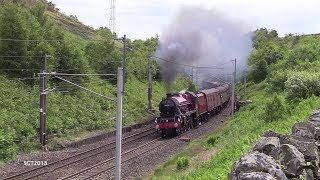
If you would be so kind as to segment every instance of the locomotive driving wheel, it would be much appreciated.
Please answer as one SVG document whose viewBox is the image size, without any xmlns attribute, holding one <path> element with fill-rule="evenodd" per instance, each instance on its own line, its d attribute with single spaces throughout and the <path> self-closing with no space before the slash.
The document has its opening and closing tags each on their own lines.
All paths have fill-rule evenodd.
<svg viewBox="0 0 320 180">
<path fill-rule="evenodd" d="M 175 128 L 175 133 L 177 136 L 181 134 L 181 128 Z"/>
<path fill-rule="evenodd" d="M 166 137 L 166 131 L 167 130 L 163 129 L 161 131 L 161 136 L 162 138 Z"/>
</svg>

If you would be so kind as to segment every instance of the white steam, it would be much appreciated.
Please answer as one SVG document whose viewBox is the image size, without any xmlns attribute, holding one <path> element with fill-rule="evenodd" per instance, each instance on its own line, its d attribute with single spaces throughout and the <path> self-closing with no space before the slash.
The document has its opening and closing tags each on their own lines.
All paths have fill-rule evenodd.
<svg viewBox="0 0 320 180">
<path fill-rule="evenodd" d="M 209 69 L 205 72 L 201 71 L 200 76 L 201 80 L 216 75 L 224 76 L 233 72 L 233 66 L 230 60 L 236 58 L 237 60 L 237 70 L 240 74 L 246 67 L 246 61 L 251 49 L 251 34 L 248 27 L 241 22 L 237 22 L 214 10 L 209 10 L 201 8 L 186 7 L 181 9 L 177 15 L 169 25 L 162 33 L 160 37 L 159 47 L 155 53 L 155 56 L 159 58 L 158 61 L 161 66 L 162 75 L 168 91 L 170 91 L 178 73 L 184 71 L 186 67 L 181 65 L 182 64 L 204 66 L 218 66 L 224 68 L 223 70 Z"/>
</svg>

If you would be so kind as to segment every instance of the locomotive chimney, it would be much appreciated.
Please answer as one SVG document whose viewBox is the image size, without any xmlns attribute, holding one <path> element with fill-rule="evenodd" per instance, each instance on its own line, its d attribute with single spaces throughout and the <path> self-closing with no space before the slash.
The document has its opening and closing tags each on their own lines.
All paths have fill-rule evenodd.
<svg viewBox="0 0 320 180">
<path fill-rule="evenodd" d="M 166 94 L 167 98 L 171 98 L 172 97 L 172 93 L 168 93 Z"/>
</svg>

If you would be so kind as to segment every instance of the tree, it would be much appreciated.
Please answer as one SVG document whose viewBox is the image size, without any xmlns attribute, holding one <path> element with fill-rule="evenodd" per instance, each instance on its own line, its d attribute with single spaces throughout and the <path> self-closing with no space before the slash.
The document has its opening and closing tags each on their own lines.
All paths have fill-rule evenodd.
<svg viewBox="0 0 320 180">
<path fill-rule="evenodd" d="M 99 28 L 98 32 L 99 36 L 102 40 L 101 41 L 97 41 L 91 42 L 87 45 L 85 49 L 86 57 L 88 58 L 90 66 L 98 73 L 104 74 L 109 73 L 116 73 L 119 66 L 121 66 L 122 60 L 122 52 L 120 51 L 120 47 L 118 48 L 116 47 L 117 45 L 114 41 L 115 36 L 111 32 L 109 29 L 105 28 Z"/>
<path fill-rule="evenodd" d="M 267 69 L 268 69 L 266 61 L 263 59 L 259 61 L 255 66 L 251 72 L 251 74 L 252 78 L 255 83 L 258 83 L 264 80 L 266 77 L 268 73 Z"/>
<path fill-rule="evenodd" d="M 11 4 L 6 5 L 2 6 L 0 14 L 0 37 L 4 39 L 28 39 L 27 27 L 24 21 L 22 16 L 23 10 L 15 5 Z M 5 57 L 1 58 L 0 68 L 16 69 L 23 68 L 22 63 L 26 60 L 25 56 L 27 55 L 27 41 L 1 41 L 0 46 L 0 56 L 17 56 L 17 58 Z"/>
<path fill-rule="evenodd" d="M 41 26 L 45 26 L 44 25 L 47 21 L 47 14 L 46 16 L 45 12 L 47 8 L 47 5 L 46 4 L 42 2 L 38 2 L 37 4 L 32 7 L 30 11 L 31 13 L 37 20 L 40 24 Z"/>
</svg>

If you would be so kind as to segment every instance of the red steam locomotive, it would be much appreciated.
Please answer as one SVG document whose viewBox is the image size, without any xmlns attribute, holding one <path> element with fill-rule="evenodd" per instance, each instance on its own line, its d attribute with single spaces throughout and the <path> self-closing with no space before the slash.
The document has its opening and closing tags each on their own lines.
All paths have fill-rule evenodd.
<svg viewBox="0 0 320 180">
<path fill-rule="evenodd" d="M 182 133 L 187 130 L 191 129 L 201 123 L 208 120 L 209 117 L 219 112 L 222 108 L 226 106 L 229 100 L 231 95 L 230 90 L 230 86 L 227 84 L 225 84 L 220 86 L 195 92 L 189 92 L 173 94 L 167 94 L 167 98 L 161 101 L 159 105 L 160 116 L 155 119 L 156 126 L 155 127 L 156 129 L 161 131 L 161 136 L 164 137 L 171 134 L 178 135 Z"/>
</svg>

